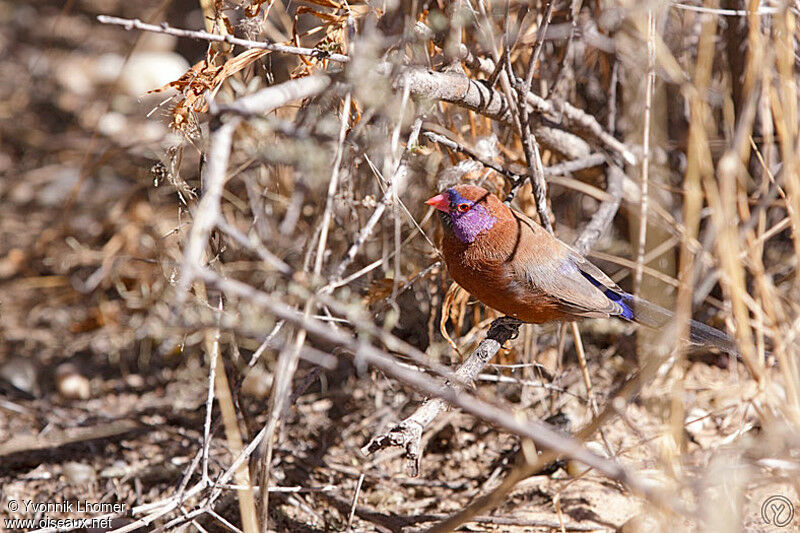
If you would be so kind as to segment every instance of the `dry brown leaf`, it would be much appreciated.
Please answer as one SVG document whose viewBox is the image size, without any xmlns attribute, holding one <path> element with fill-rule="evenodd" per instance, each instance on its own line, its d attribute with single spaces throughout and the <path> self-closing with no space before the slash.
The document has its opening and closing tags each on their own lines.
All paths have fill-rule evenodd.
<svg viewBox="0 0 800 533">
<path fill-rule="evenodd" d="M 304 14 L 311 14 L 325 21 L 332 23 L 340 23 L 343 17 L 340 15 L 327 13 L 316 10 L 310 7 L 304 6 L 300 6 L 297 10 L 297 16 Z M 294 19 L 297 20 L 297 17 Z"/>
<path fill-rule="evenodd" d="M 331 0 L 306 0 L 309 2 L 320 6 L 333 8 L 338 9 L 342 7 L 342 3 L 337 1 Z"/>
<path fill-rule="evenodd" d="M 447 332 L 446 323 L 455 310 L 454 302 L 458 299 L 461 300 L 461 295 L 469 295 L 460 286 L 453 282 L 448 289 L 442 304 L 442 308 L 440 324 L 440 331 L 443 337 L 456 352 L 463 362 L 463 355 L 459 350 L 457 345 Z M 463 307 L 460 314 L 463 318 Z M 456 322 L 461 323 L 460 320 Z"/>
<path fill-rule="evenodd" d="M 262 5 L 268 0 L 253 0 L 244 10 L 245 14 L 248 18 L 252 18 L 259 15 Z M 275 0 L 269 0 L 267 7 L 267 12 L 268 12 Z"/>
<path fill-rule="evenodd" d="M 392 278 L 384 278 L 378 279 L 372 281 L 362 301 L 367 305 L 371 305 L 383 300 L 392 294 L 393 282 Z"/>
<path fill-rule="evenodd" d="M 204 113 L 208 107 L 205 96 L 207 90 L 213 98 L 227 78 L 240 71 L 269 52 L 268 50 L 258 49 L 250 49 L 228 60 L 224 64 L 219 66 L 213 64 L 213 58 L 207 58 L 195 64 L 178 79 L 168 83 L 160 88 L 149 91 L 149 93 L 158 93 L 173 88 L 182 93 L 183 97 L 171 110 L 172 118 L 170 125 L 173 129 L 183 130 L 188 125 L 192 113 Z"/>
</svg>

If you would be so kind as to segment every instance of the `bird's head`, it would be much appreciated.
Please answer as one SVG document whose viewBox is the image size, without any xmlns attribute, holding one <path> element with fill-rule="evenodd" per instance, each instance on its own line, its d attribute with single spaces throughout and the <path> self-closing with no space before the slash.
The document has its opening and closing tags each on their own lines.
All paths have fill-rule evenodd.
<svg viewBox="0 0 800 533">
<path fill-rule="evenodd" d="M 462 242 L 467 244 L 471 243 L 480 235 L 490 230 L 498 220 L 494 213 L 497 208 L 495 204 L 503 205 L 495 196 L 481 187 L 469 185 L 459 185 L 445 190 L 440 194 L 429 199 L 425 202 L 439 211 L 440 218 L 446 231 L 450 231 Z"/>
</svg>

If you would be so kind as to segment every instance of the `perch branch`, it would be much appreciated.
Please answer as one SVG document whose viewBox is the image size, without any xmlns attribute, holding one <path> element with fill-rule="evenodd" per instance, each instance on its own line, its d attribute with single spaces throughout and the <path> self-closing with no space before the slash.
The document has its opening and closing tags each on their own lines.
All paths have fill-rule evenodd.
<svg viewBox="0 0 800 533">
<path fill-rule="evenodd" d="M 402 447 L 405 451 L 404 455 L 408 462 L 409 475 L 416 477 L 420 474 L 421 451 L 421 440 L 424 429 L 443 411 L 447 409 L 447 402 L 441 397 L 433 397 L 425 400 L 421 406 L 410 416 L 386 432 L 378 435 L 362 448 L 362 453 L 369 455 L 379 450 L 389 447 Z M 507 340 L 517 335 L 521 322 L 513 318 L 501 317 L 492 323 L 486 337 L 458 369 L 454 373 L 461 383 L 471 383 Z M 447 381 L 443 387 L 458 392 L 464 389 L 463 385 Z"/>
</svg>

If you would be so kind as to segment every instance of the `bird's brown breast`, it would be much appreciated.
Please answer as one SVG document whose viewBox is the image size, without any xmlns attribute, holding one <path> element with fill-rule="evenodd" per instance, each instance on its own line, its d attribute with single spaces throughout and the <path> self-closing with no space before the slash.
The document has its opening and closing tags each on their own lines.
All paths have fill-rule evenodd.
<svg viewBox="0 0 800 533">
<path fill-rule="evenodd" d="M 523 284 L 518 280 L 511 262 L 515 253 L 514 238 L 500 240 L 479 238 L 472 243 L 462 243 L 453 235 L 446 232 L 442 242 L 442 250 L 450 275 L 459 285 L 484 304 L 502 313 L 530 323 L 541 323 L 569 318 L 557 300 L 529 285 Z"/>
</svg>

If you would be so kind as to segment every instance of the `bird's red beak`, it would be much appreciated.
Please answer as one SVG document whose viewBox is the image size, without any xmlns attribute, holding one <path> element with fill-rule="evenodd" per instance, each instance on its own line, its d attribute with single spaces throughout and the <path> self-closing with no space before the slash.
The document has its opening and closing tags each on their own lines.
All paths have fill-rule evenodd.
<svg viewBox="0 0 800 533">
<path fill-rule="evenodd" d="M 445 194 L 440 194 L 428 199 L 425 203 L 431 206 L 438 210 L 445 212 L 449 212 L 449 200 Z"/>
</svg>

